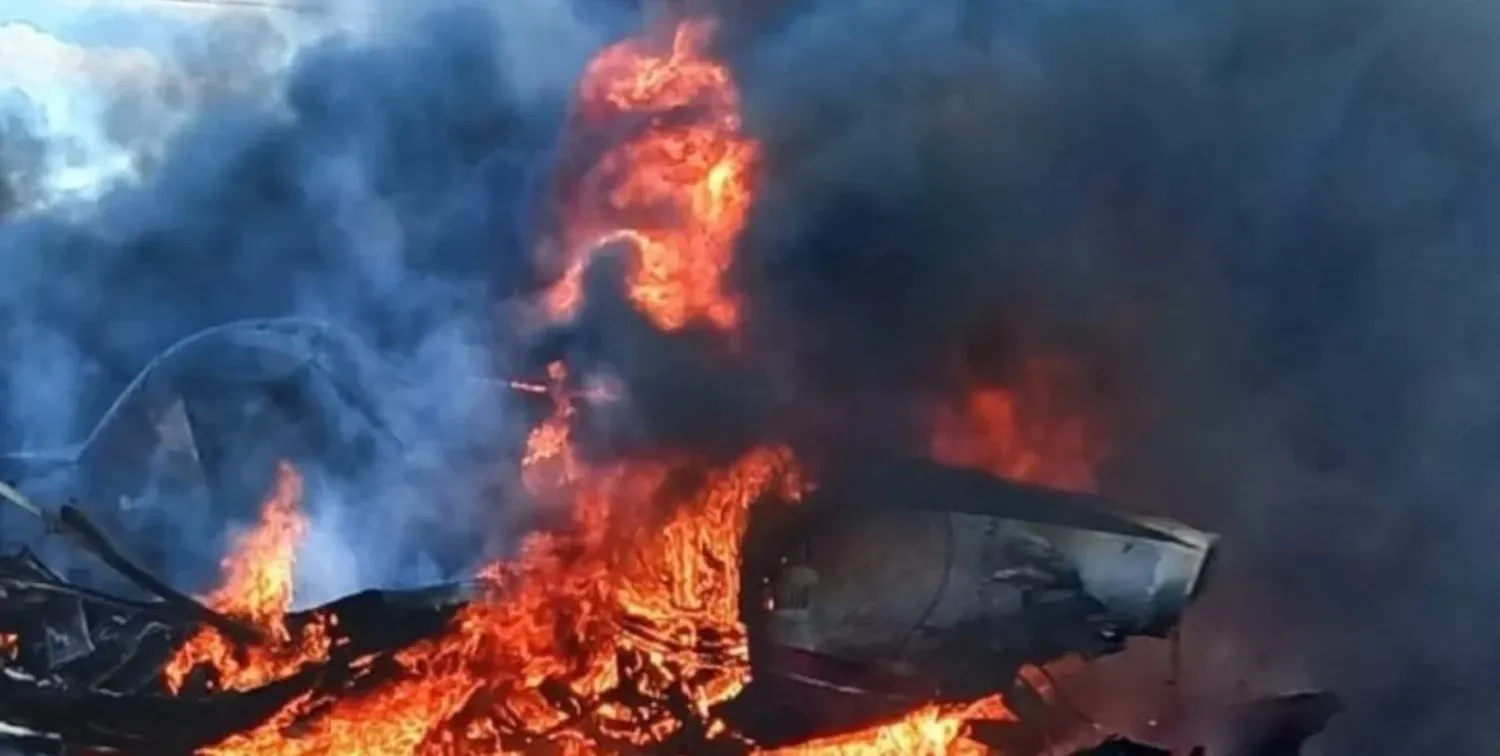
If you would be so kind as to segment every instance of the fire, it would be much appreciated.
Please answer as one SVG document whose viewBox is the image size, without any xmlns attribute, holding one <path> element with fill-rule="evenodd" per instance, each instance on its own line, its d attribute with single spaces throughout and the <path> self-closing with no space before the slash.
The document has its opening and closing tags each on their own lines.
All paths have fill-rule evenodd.
<svg viewBox="0 0 1500 756">
<path fill-rule="evenodd" d="M 907 715 L 897 722 L 860 732 L 836 736 L 768 753 L 768 756 L 957 756 L 982 755 L 984 751 L 955 750 L 962 733 L 964 719 L 936 705 L 927 705 Z"/>
<path fill-rule="evenodd" d="M 668 739 L 694 719 L 716 729 L 711 708 L 739 693 L 749 677 L 747 643 L 738 616 L 738 544 L 754 501 L 769 492 L 795 500 L 797 472 L 785 449 L 755 449 L 729 467 L 713 471 L 680 500 L 672 501 L 669 463 L 632 464 L 592 471 L 574 491 L 574 519 L 567 531 L 529 535 L 514 560 L 493 566 L 486 574 L 493 594 L 468 606 L 444 636 L 412 647 L 398 655 L 408 674 L 368 694 L 329 702 L 297 700 L 260 729 L 234 737 L 205 752 L 222 756 L 294 756 L 335 753 L 380 756 L 519 753 L 529 743 L 546 739 L 563 754 L 619 753 L 622 745 L 643 745 Z M 770 756 L 963 756 L 982 753 L 977 745 L 960 740 L 966 718 L 1008 716 L 996 698 L 963 707 L 926 706 L 889 725 L 763 754 Z M 273 527 L 285 496 L 279 486 L 260 528 L 246 543 L 266 544 L 291 531 Z M 330 704 L 315 720 L 298 721 L 321 702 Z M 261 668 L 271 678 L 290 669 Z M 225 657 L 202 659 L 218 666 Z"/>
<path fill-rule="evenodd" d="M 546 308 L 555 318 L 571 315 L 579 305 L 582 273 L 595 251 L 615 240 L 630 243 L 637 257 L 626 286 L 634 305 L 662 331 L 676 330 L 697 319 L 725 331 L 738 321 L 738 307 L 721 288 L 721 279 L 732 258 L 733 243 L 744 225 L 752 195 L 750 181 L 759 153 L 754 141 L 739 135 L 738 95 L 728 69 L 703 55 L 713 27 L 707 22 L 691 20 L 678 23 L 667 51 L 655 50 L 648 39 L 631 39 L 604 50 L 590 63 L 581 81 L 579 117 L 585 128 L 613 128 L 643 120 L 650 126 L 605 153 L 580 180 L 581 189 L 565 209 L 566 226 L 561 243 L 566 258 L 564 278 L 547 293 Z"/>
<path fill-rule="evenodd" d="M 956 406 L 946 406 L 937 411 L 931 451 L 934 458 L 947 464 L 985 470 L 996 475 L 1030 483 L 1075 491 L 1092 491 L 1095 486 L 1094 474 L 1100 455 L 1094 418 L 1071 409 L 1026 413 L 1045 401 L 1053 387 L 1065 384 L 1070 375 L 1070 365 L 1057 359 L 1034 359 L 1023 366 L 1021 384 L 1013 387 L 979 387 L 969 392 Z"/>
<path fill-rule="evenodd" d="M 695 722 L 712 722 L 711 707 L 737 694 L 749 676 L 746 642 L 738 617 L 738 544 L 753 501 L 776 489 L 792 461 L 785 450 L 768 448 L 751 451 L 734 464 L 707 472 L 697 485 L 678 495 L 670 474 L 685 467 L 678 461 L 635 463 L 590 472 L 570 493 L 575 505 L 570 529 L 528 536 L 515 559 L 488 570 L 492 594 L 467 606 L 445 636 L 409 648 L 398 656 L 408 673 L 369 694 L 340 699 L 292 735 L 285 731 L 319 701 L 298 701 L 261 729 L 235 737 L 208 751 L 225 755 L 360 754 L 488 754 L 520 752 L 529 742 L 548 741 L 562 753 L 613 753 L 625 746 L 659 742 Z"/>
<path fill-rule="evenodd" d="M 765 752 L 762 756 L 986 756 L 988 749 L 981 744 L 963 739 L 966 721 L 973 719 L 1012 720 L 1013 716 L 997 695 L 967 705 L 946 707 L 933 704 L 926 705 L 889 724 L 858 732 L 840 735 L 775 751 Z"/>
<path fill-rule="evenodd" d="M 202 664 L 215 669 L 217 687 L 228 690 L 248 690 L 288 675 L 308 661 L 322 658 L 328 651 L 327 627 L 315 622 L 293 637 L 284 620 L 291 605 L 295 551 L 308 526 L 299 508 L 302 492 L 302 477 L 290 464 L 282 463 L 277 466 L 274 486 L 265 503 L 258 524 L 239 539 L 223 563 L 224 583 L 204 600 L 211 608 L 251 624 L 264 632 L 271 643 L 242 650 L 215 628 L 203 627 L 180 648 L 164 669 L 168 686 L 174 692 L 180 691 L 189 674 Z"/>
<path fill-rule="evenodd" d="M 510 389 L 552 397 L 554 411 L 529 435 L 522 465 L 524 488 L 536 502 L 561 505 L 566 525 L 526 536 L 513 556 L 484 570 L 481 595 L 464 606 L 445 633 L 398 652 L 394 673 L 380 685 L 325 701 L 307 695 L 287 705 L 267 723 L 204 750 L 215 756 L 405 756 L 412 754 L 455 756 L 546 752 L 571 756 L 630 753 L 652 745 L 724 742 L 755 752 L 715 716 L 715 706 L 733 698 L 750 680 L 748 641 L 739 617 L 740 545 L 754 506 L 761 500 L 795 501 L 803 491 L 802 473 L 789 450 L 775 445 L 752 449 L 730 463 L 711 463 L 682 454 L 591 464 L 573 448 L 574 401 L 615 390 L 570 394 L 561 387 L 568 372 L 561 363 L 549 367 L 549 383 L 513 382 Z M 564 204 L 566 273 L 544 296 L 543 307 L 553 318 L 568 318 L 580 306 L 582 271 L 603 243 L 628 240 L 638 255 L 625 283 L 633 304 L 659 329 L 670 332 L 698 321 L 730 334 L 738 323 L 738 306 L 720 285 L 749 206 L 757 146 L 739 133 L 738 97 L 727 69 L 704 56 L 711 25 L 691 19 L 678 23 L 667 51 L 636 39 L 605 49 L 589 66 L 580 85 L 579 117 L 586 126 L 642 125 L 641 130 L 600 157 Z M 242 689 L 282 677 L 330 650 L 326 624 L 295 639 L 286 627 L 293 550 L 305 526 L 296 509 L 299 481 L 291 467 L 282 467 L 260 525 L 226 561 L 226 584 L 209 599 L 215 608 L 254 623 L 278 642 L 236 658 L 227 640 L 207 629 L 186 643 L 167 669 L 175 691 L 195 664 L 212 665 L 225 688 Z M 763 754 L 770 756 L 968 756 L 981 750 L 962 738 L 966 719 L 1009 717 L 998 698 L 962 707 L 925 706 L 885 726 Z M 976 417 L 1003 433 L 1011 421 L 1001 400 L 976 398 Z M 1025 468 L 1019 450 L 971 458 L 970 463 Z"/>
<path fill-rule="evenodd" d="M 539 495 L 560 484 L 572 481 L 580 474 L 579 464 L 571 444 L 571 421 L 574 415 L 573 399 L 562 386 L 568 372 L 562 363 L 554 362 L 548 366 L 549 384 L 541 385 L 542 392 L 550 396 L 553 404 L 553 413 L 529 432 L 522 463 L 523 481 L 528 491 Z"/>
</svg>

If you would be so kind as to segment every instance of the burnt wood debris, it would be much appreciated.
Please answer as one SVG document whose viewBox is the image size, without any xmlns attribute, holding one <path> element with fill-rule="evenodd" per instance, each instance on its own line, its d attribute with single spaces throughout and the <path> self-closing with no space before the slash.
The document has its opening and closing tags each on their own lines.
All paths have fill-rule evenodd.
<svg viewBox="0 0 1500 756">
<path fill-rule="evenodd" d="M 878 460 L 835 471 L 798 507 L 766 507 L 744 536 L 741 613 L 749 634 L 752 683 L 717 713 L 739 737 L 714 736 L 684 709 L 683 728 L 651 752 L 665 754 L 750 753 L 750 744 L 785 744 L 873 724 L 925 703 L 1003 694 L 1022 722 L 970 721 L 966 736 L 1007 756 L 1054 753 L 1049 721 L 1065 703 L 1032 687 L 1020 671 L 1066 656 L 1097 657 L 1117 652 L 1131 636 L 1167 637 L 1204 586 L 1216 538 L 1176 522 L 1127 516 L 1098 498 L 1034 488 L 921 460 Z M 350 338 L 312 321 L 257 321 L 205 331 L 168 350 L 132 383 L 89 437 L 72 450 L 0 456 L 7 523 L 25 511 L 39 541 L 106 566 L 114 582 L 62 576 L 37 556 L 37 544 L 0 543 L 0 744 L 23 754 L 114 753 L 136 756 L 184 756 L 261 725 L 303 696 L 329 701 L 376 688 L 408 672 L 394 658 L 415 643 L 442 635 L 452 618 L 480 593 L 477 583 L 455 582 L 417 590 L 365 590 L 286 617 L 290 632 L 318 619 L 334 637 L 328 654 L 278 679 L 245 691 L 220 690 L 201 666 L 175 694 L 165 685 L 164 666 L 178 648 L 206 625 L 242 649 L 269 642 L 257 629 L 187 596 L 131 554 L 141 545 L 104 526 L 84 503 L 138 495 L 141 475 L 121 474 L 160 444 L 162 407 L 179 407 L 192 432 L 194 472 L 212 499 L 239 495 L 216 488 L 220 466 L 231 466 L 248 427 L 264 432 L 276 422 L 222 423 L 214 419 L 215 366 L 233 363 L 233 391 L 265 392 L 263 406 L 291 430 L 275 438 L 296 438 L 332 466 L 346 458 L 347 435 L 319 434 L 333 411 L 366 417 L 367 443 L 401 443 L 363 400 L 379 366 Z M 1294 754 L 1338 712 L 1338 700 L 1325 693 L 1306 693 L 1259 700 L 1234 713 L 1224 743 L 1197 751 L 1205 756 L 1279 756 Z M 1168 754 L 1165 750 L 1115 737 L 1079 754 Z M 36 493 L 61 470 L 84 483 L 59 503 Z M 621 695 L 628 695 L 630 664 L 622 662 Z M 296 401 L 295 411 L 276 412 L 276 402 Z"/>
</svg>

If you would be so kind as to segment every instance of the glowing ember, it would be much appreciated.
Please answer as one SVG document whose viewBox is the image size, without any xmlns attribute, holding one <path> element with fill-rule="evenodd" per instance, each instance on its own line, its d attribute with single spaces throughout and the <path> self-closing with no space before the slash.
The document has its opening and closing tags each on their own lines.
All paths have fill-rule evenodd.
<svg viewBox="0 0 1500 756">
<path fill-rule="evenodd" d="M 19 635 L 12 633 L 0 633 L 0 660 L 14 660 L 19 650 Z"/>
<path fill-rule="evenodd" d="M 721 277 L 731 261 L 733 243 L 744 223 L 751 199 L 750 178 L 758 153 L 755 143 L 739 135 L 738 96 L 727 68 L 705 57 L 703 51 L 713 29 L 710 23 L 686 20 L 677 27 L 668 51 L 656 51 L 646 39 L 629 40 L 604 50 L 590 64 L 580 85 L 580 118 L 585 128 L 602 128 L 649 118 L 651 126 L 605 154 L 579 182 L 586 190 L 568 200 L 563 246 L 567 259 L 565 277 L 547 294 L 547 310 L 556 317 L 568 317 L 579 306 L 582 273 L 594 251 L 613 241 L 630 242 L 638 255 L 627 286 L 631 300 L 661 330 L 675 330 L 698 318 L 725 330 L 737 323 L 736 303 L 721 290 Z"/>
<path fill-rule="evenodd" d="M 210 607 L 253 625 L 265 632 L 271 644 L 240 649 L 215 628 L 203 627 L 179 649 L 166 666 L 165 674 L 169 688 L 177 693 L 194 668 L 206 664 L 215 670 L 217 688 L 233 690 L 251 689 L 290 674 L 308 661 L 325 657 L 329 644 L 325 626 L 314 622 L 293 638 L 283 621 L 291 605 L 295 551 L 308 525 L 299 508 L 302 489 L 301 476 L 291 465 L 284 463 L 277 466 L 275 485 L 264 505 L 258 525 L 240 538 L 222 565 L 226 576 L 221 587 L 204 600 Z"/>
</svg>

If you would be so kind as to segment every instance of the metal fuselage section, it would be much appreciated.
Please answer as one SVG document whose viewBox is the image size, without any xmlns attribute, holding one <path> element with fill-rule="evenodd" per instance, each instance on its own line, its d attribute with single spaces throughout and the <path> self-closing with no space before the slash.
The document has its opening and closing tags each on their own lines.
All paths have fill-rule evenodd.
<svg viewBox="0 0 1500 756">
<path fill-rule="evenodd" d="M 776 508 L 753 527 L 747 543 L 746 611 L 759 698 L 776 712 L 765 717 L 770 740 L 793 740 L 814 732 L 860 726 L 928 701 L 966 701 L 1010 690 L 1020 668 L 1074 654 L 1089 658 L 1117 652 L 1131 636 L 1161 636 L 1169 632 L 1199 589 L 1213 552 L 1214 536 L 1174 523 L 1116 515 L 1099 499 L 1020 486 L 968 471 L 919 462 L 872 466 L 880 471 L 833 481 L 802 503 Z"/>
</svg>

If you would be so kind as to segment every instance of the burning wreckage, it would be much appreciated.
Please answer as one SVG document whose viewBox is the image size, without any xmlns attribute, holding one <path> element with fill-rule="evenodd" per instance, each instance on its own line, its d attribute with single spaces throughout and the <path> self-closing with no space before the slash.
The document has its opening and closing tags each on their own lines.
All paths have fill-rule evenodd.
<svg viewBox="0 0 1500 756">
<path fill-rule="evenodd" d="M 338 474 L 401 456 L 402 436 L 370 397 L 387 397 L 387 370 L 354 339 L 319 323 L 285 320 L 224 325 L 177 344 L 144 370 L 79 447 L 55 453 L 19 453 L 3 459 L 4 497 L 39 527 L 28 538 L 9 511 L 0 570 L 0 738 L 24 753 L 275 756 L 346 754 L 778 754 L 782 756 L 934 756 L 1049 752 L 1069 709 L 1046 667 L 1061 657 L 1093 658 L 1119 651 L 1131 637 L 1168 635 L 1209 576 L 1215 537 L 1177 523 L 1129 516 L 1091 495 L 1038 487 L 1026 464 L 953 465 L 934 449 L 931 459 L 804 460 L 767 432 L 725 459 L 681 451 L 586 455 L 595 388 L 572 358 L 547 357 L 545 381 L 494 384 L 538 403 L 541 417 L 525 437 L 517 493 L 543 521 L 501 559 L 457 582 L 416 590 L 366 590 L 314 608 L 292 611 L 293 557 L 309 525 L 298 500 L 306 465 Z M 734 77 L 711 56 L 713 21 L 667 16 L 659 34 L 628 39 L 603 49 L 583 72 L 551 203 L 556 227 L 539 233 L 539 266 L 556 274 L 526 305 L 544 333 L 587 320 L 599 275 L 654 335 L 692 328 L 693 344 L 737 341 L 741 303 L 719 287 L 747 218 L 761 146 L 741 131 Z M 228 548 L 218 589 L 192 597 L 162 579 L 172 572 L 128 553 L 152 547 L 153 535 L 98 524 L 164 489 L 195 490 L 218 512 L 259 511 L 259 522 Z M 1326 695 L 1308 694 L 1258 703 L 1241 716 L 1242 731 L 1213 754 L 1293 754 L 1337 707 Z M 64 578 L 34 555 L 64 542 L 107 564 L 113 580 Z M 1095 746 L 1095 753 L 1165 753 L 1117 739 Z M 1003 417 L 1012 398 L 988 393 Z"/>
<path fill-rule="evenodd" d="M 696 597 L 678 597 L 680 618 L 626 610 L 607 628 L 545 628 L 572 641 L 609 643 L 573 653 L 598 659 L 530 669 L 522 620 L 600 622 L 587 616 L 552 618 L 545 591 L 570 591 L 569 578 L 498 569 L 465 581 L 417 590 L 367 590 L 306 611 L 290 612 L 289 560 L 298 529 L 299 476 L 291 465 L 278 465 L 259 526 L 241 540 L 219 592 L 200 600 L 181 594 L 133 559 L 78 506 L 39 504 L 14 487 L 0 490 L 54 534 L 96 557 L 136 588 L 127 595 L 65 580 L 25 549 L 0 558 L 0 737 L 24 753 L 450 753 L 1043 753 L 1063 703 L 1044 669 L 1061 656 L 1094 658 L 1120 650 L 1131 636 L 1167 636 L 1209 577 L 1216 537 L 1175 522 L 1130 516 L 1091 496 L 1033 487 L 924 460 L 884 461 L 826 475 L 815 488 L 763 490 L 738 544 L 697 544 L 741 559 L 697 590 L 733 590 L 720 598 L 733 615 L 725 625 Z M 359 402 L 354 340 L 307 320 L 230 325 L 193 337 L 151 363 L 81 446 L 52 454 L 13 454 L 4 459 L 20 490 L 57 490 L 50 478 L 74 480 L 79 499 L 126 499 L 145 483 L 148 458 L 171 452 L 212 501 L 239 496 L 225 449 L 249 448 L 255 434 L 332 461 L 348 451 L 348 431 L 327 432 L 333 414 L 366 416 L 365 442 L 391 443 L 373 410 Z M 1295 753 L 1334 710 L 1325 695 L 1301 695 L 1260 703 L 1246 715 L 1252 731 L 1225 754 Z M 439 660 L 458 651 L 446 641 L 471 632 L 463 652 L 471 666 L 451 688 L 434 680 L 458 674 Z M 630 571 L 639 559 L 673 558 L 643 550 L 610 558 L 608 567 Z M 1091 753 L 1168 753 L 1114 739 Z M 225 397 L 259 408 L 227 422 Z M 420 698 L 414 712 L 393 706 L 384 691 Z M 464 626 L 483 620 L 498 623 L 503 639 Z M 515 642 L 520 651 L 485 648 L 491 642 Z M 547 554 L 523 546 L 522 560 Z M 425 729 L 448 717 L 449 729 Z"/>
</svg>

